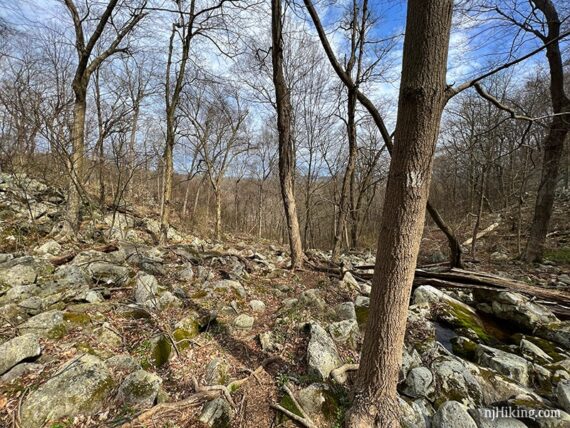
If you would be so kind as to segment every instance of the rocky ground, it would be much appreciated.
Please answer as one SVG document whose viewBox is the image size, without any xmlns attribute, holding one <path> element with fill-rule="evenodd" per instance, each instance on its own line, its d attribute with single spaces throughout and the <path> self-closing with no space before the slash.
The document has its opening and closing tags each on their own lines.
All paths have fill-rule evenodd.
<svg viewBox="0 0 570 428">
<path fill-rule="evenodd" d="M 0 426 L 41 427 L 260 427 L 306 425 L 324 427 L 341 427 L 368 312 L 370 284 L 347 273 L 341 278 L 308 269 L 294 273 L 286 269 L 288 260 L 283 249 L 267 243 L 205 241 L 170 230 L 168 245 L 156 245 L 157 221 L 128 214 L 89 214 L 93 220 L 83 226 L 79 241 L 65 242 L 54 227 L 62 214 L 63 194 L 27 177 L 0 176 Z M 399 387 L 403 427 L 570 427 L 570 323 L 529 298 L 509 291 L 489 290 L 443 292 L 430 286 L 416 287 L 409 310 L 408 327 Z M 515 270 L 519 278 L 538 285 L 567 289 L 570 285 L 568 265 L 549 263 L 523 272 L 519 265 Z M 345 255 L 344 268 L 373 263 L 372 255 Z M 520 410 L 497 422 L 490 419 L 490 409 Z M 315 251 L 309 252 L 314 264 L 325 263 L 328 255 Z"/>
</svg>

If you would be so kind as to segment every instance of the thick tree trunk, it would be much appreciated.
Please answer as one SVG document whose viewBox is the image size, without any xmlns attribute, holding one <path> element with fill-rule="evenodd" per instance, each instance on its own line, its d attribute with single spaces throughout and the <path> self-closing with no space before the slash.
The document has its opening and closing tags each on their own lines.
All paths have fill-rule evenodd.
<svg viewBox="0 0 570 428">
<path fill-rule="evenodd" d="M 565 94 L 563 66 L 558 39 L 560 32 L 560 20 L 554 4 L 549 0 L 533 0 L 533 4 L 542 12 L 546 19 L 548 26 L 548 34 L 542 42 L 547 43 L 546 51 L 550 72 L 550 89 L 553 113 L 559 114 L 552 119 L 549 131 L 543 146 L 543 158 L 541 180 L 537 194 L 534 214 L 524 259 L 530 262 L 542 261 L 544 251 L 544 246 L 553 209 L 554 199 L 558 176 L 560 160 L 563 152 L 565 139 L 570 129 L 570 118 L 559 113 L 570 113 L 570 101 Z"/>
<path fill-rule="evenodd" d="M 283 70 L 283 45 L 281 0 L 272 0 L 272 50 L 273 80 L 275 88 L 277 116 L 277 125 L 279 137 L 279 174 L 282 197 L 284 205 L 291 256 L 291 268 L 298 268 L 302 266 L 304 260 L 294 190 L 295 157 L 293 139 L 291 131 L 291 105 L 290 96 Z"/>
<path fill-rule="evenodd" d="M 349 214 L 350 198 L 349 192 L 351 191 L 357 153 L 356 126 L 355 120 L 356 106 L 357 99 L 355 89 L 350 89 L 348 95 L 348 106 L 347 129 L 349 148 L 348 160 L 343 180 L 339 204 L 339 212 L 332 253 L 332 261 L 337 263 L 340 255 L 343 234 L 347 227 L 347 222 Z"/>
<path fill-rule="evenodd" d="M 371 297 L 370 308 L 357 381 L 354 388 L 354 401 L 345 425 L 352 428 L 371 427 L 395 428 L 400 426 L 396 388 L 401 361 L 409 301 L 414 274 L 425 218 L 434 152 L 442 112 L 446 99 L 446 67 L 452 12 L 452 0 L 409 0 L 407 8 L 407 19 L 404 45 L 402 74 L 394 149 L 390 167 L 383 211 Z"/>
<path fill-rule="evenodd" d="M 86 113 L 86 108 L 87 84 L 75 88 L 75 100 L 73 114 L 73 124 L 71 136 L 72 144 L 72 152 L 69 158 L 69 180 L 67 210 L 67 223 L 66 227 L 70 227 L 75 232 L 79 231 L 80 217 L 80 213 L 84 172 L 84 162 L 85 152 L 84 133 Z"/>
</svg>

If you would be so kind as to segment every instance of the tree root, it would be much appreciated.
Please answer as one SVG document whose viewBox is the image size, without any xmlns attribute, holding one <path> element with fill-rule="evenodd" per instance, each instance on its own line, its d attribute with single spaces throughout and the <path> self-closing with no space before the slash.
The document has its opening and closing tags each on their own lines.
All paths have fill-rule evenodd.
<svg viewBox="0 0 570 428">
<path fill-rule="evenodd" d="M 359 366 L 359 364 L 345 364 L 333 370 L 332 370 L 330 374 L 334 381 L 335 381 L 340 384 L 342 384 L 346 382 L 346 372 L 349 371 L 353 371 L 358 370 Z"/>
<path fill-rule="evenodd" d="M 290 388 L 284 384 L 283 389 L 288 395 L 291 399 L 296 407 L 300 412 L 302 416 L 298 416 L 298 415 L 286 409 L 278 404 L 271 404 L 271 407 L 275 409 L 280 411 L 290 418 L 308 428 L 317 428 L 317 426 L 307 414 L 297 400 L 294 395 Z"/>
</svg>

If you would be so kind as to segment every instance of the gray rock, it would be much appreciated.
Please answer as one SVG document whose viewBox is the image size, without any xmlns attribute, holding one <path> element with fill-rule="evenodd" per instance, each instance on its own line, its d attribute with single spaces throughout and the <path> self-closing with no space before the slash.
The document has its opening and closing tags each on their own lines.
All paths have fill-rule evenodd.
<svg viewBox="0 0 570 428">
<path fill-rule="evenodd" d="M 334 342 L 324 329 L 318 323 L 312 323 L 310 326 L 310 331 L 311 335 L 307 349 L 307 355 L 309 370 L 318 375 L 321 379 L 326 380 L 332 370 L 342 365 L 342 360 L 341 360 Z"/>
<path fill-rule="evenodd" d="M 95 303 L 99 303 L 104 301 L 104 298 L 100 292 L 92 290 L 90 290 L 90 291 L 86 293 L 85 298 L 86 302 L 94 304 Z"/>
<path fill-rule="evenodd" d="M 0 265 L 0 278 L 2 278 L 2 282 L 10 286 L 24 285 L 29 284 L 34 284 L 42 273 L 49 268 L 46 264 L 30 256 L 23 256 L 25 257 L 15 258 L 10 260 Z"/>
<path fill-rule="evenodd" d="M 345 320 L 331 323 L 328 328 L 330 334 L 333 339 L 336 343 L 346 344 L 353 349 L 356 349 L 360 338 L 360 333 L 358 324 L 356 319 Z"/>
<path fill-rule="evenodd" d="M 432 425 L 435 428 L 478 428 L 475 422 L 468 412 L 466 407 L 457 401 L 447 401 L 440 406 L 433 418 Z"/>
<path fill-rule="evenodd" d="M 228 363 L 222 359 L 218 358 L 213 358 L 207 366 L 205 372 L 205 383 L 208 385 L 223 385 L 227 384 L 230 378 L 229 375 L 230 367 Z"/>
<path fill-rule="evenodd" d="M 272 332 L 265 332 L 259 334 L 259 339 L 261 347 L 264 352 L 272 353 L 278 351 L 283 347 L 276 341 Z"/>
<path fill-rule="evenodd" d="M 117 398 L 119 402 L 139 408 L 151 407 L 155 403 L 162 381 L 160 377 L 155 374 L 142 370 L 137 370 L 127 376 L 119 388 Z"/>
<path fill-rule="evenodd" d="M 22 362 L 12 368 L 12 369 L 0 376 L 0 384 L 4 383 L 8 383 L 20 377 L 29 373 L 39 371 L 43 368 L 42 364 Z"/>
<path fill-rule="evenodd" d="M 534 331 L 536 335 L 561 345 L 566 349 L 570 349 L 570 321 L 562 321 L 558 322 L 554 322 L 549 324 L 539 325 Z"/>
<path fill-rule="evenodd" d="M 570 380 L 565 380 L 558 383 L 556 390 L 556 397 L 560 405 L 565 411 L 570 413 Z"/>
<path fill-rule="evenodd" d="M 527 425 L 517 419 L 505 417 L 498 417 L 497 409 L 491 408 L 486 408 L 482 409 L 470 409 L 469 413 L 476 423 L 478 428 L 527 428 Z"/>
<path fill-rule="evenodd" d="M 233 323 L 236 328 L 240 330 L 250 330 L 253 326 L 254 322 L 254 318 L 246 314 L 242 314 L 235 318 Z"/>
<path fill-rule="evenodd" d="M 297 395 L 298 395 L 297 399 L 302 408 L 311 416 L 315 415 L 319 415 L 321 413 L 322 407 L 326 400 L 327 385 L 323 384 L 312 384 L 307 387 L 300 390 Z"/>
<path fill-rule="evenodd" d="M 558 276 L 558 281 L 559 281 L 566 285 L 570 285 L 570 275 L 564 274 Z"/>
<path fill-rule="evenodd" d="M 158 300 L 158 308 L 163 309 L 169 307 L 177 307 L 179 308 L 183 306 L 183 302 L 177 297 L 172 293 L 170 291 L 166 291 L 159 295 L 160 296 Z"/>
<path fill-rule="evenodd" d="M 420 357 L 418 353 L 414 348 L 411 354 L 405 346 L 403 350 L 402 362 L 399 373 L 399 383 L 405 380 L 410 370 L 413 368 L 421 366 L 422 362 Z"/>
<path fill-rule="evenodd" d="M 105 361 L 106 364 L 111 370 L 123 372 L 129 374 L 142 368 L 139 362 L 129 354 L 118 354 L 120 355 L 115 355 Z"/>
<path fill-rule="evenodd" d="M 66 327 L 64 319 L 64 315 L 62 311 L 54 310 L 52 311 L 44 312 L 29 319 L 18 327 L 22 334 L 27 334 L 29 333 L 34 334 L 40 337 L 55 338 L 61 338 L 66 332 Z"/>
<path fill-rule="evenodd" d="M 554 360 L 549 355 L 533 343 L 523 338 L 520 342 L 519 347 L 520 347 L 521 355 L 527 359 L 541 364 L 552 362 Z"/>
<path fill-rule="evenodd" d="M 341 287 L 345 287 L 349 290 L 360 290 L 360 287 L 358 283 L 351 273 L 347 271 L 348 272 L 345 272 L 343 277 L 339 284 Z"/>
<path fill-rule="evenodd" d="M 476 352 L 476 358 L 478 363 L 484 366 L 492 369 L 525 386 L 529 384 L 529 362 L 523 358 L 517 355 L 509 353 L 483 345 L 478 345 Z"/>
<path fill-rule="evenodd" d="M 53 240 L 49 240 L 43 244 L 42 245 L 35 248 L 34 247 L 34 252 L 39 255 L 54 255 L 52 256 L 58 255 L 61 251 L 61 245 L 57 242 Z"/>
<path fill-rule="evenodd" d="M 336 315 L 339 320 L 356 320 L 355 306 L 353 302 L 345 302 L 338 304 L 335 308 Z"/>
<path fill-rule="evenodd" d="M 204 288 L 215 293 L 226 294 L 232 294 L 236 297 L 244 298 L 248 295 L 246 291 L 242 284 L 237 281 L 233 280 L 221 280 L 213 282 L 208 282 L 204 284 Z"/>
<path fill-rule="evenodd" d="M 497 292 L 489 290 L 477 290 L 474 294 L 477 301 L 486 303 L 486 305 L 482 305 L 481 309 L 491 313 L 497 318 L 519 324 L 529 330 L 533 330 L 539 325 L 543 325 L 559 321 L 552 312 L 546 308 L 533 302 L 528 298 L 519 294 L 505 291 Z"/>
<path fill-rule="evenodd" d="M 266 307 L 265 303 L 259 300 L 251 300 L 249 303 L 249 305 L 253 312 L 263 313 L 265 311 Z"/>
<path fill-rule="evenodd" d="M 177 274 L 180 280 L 189 282 L 193 280 L 194 278 L 194 272 L 191 266 L 187 266 Z"/>
<path fill-rule="evenodd" d="M 41 354 L 41 347 L 37 337 L 32 334 L 25 334 L 12 339 L 0 345 L 0 375 L 5 373 L 17 364 L 27 359 L 36 357 Z"/>
<path fill-rule="evenodd" d="M 403 385 L 402 392 L 406 395 L 413 398 L 426 398 L 431 397 L 435 390 L 433 375 L 427 367 L 417 367 L 410 370 Z"/>
<path fill-rule="evenodd" d="M 232 409 L 229 403 L 223 398 L 219 397 L 206 403 L 203 408 L 199 417 L 199 421 L 210 427 L 221 428 L 229 428 L 232 415 Z"/>
<path fill-rule="evenodd" d="M 56 420 L 79 415 L 90 415 L 100 410 L 103 404 L 108 397 L 113 387 L 113 381 L 109 371 L 103 362 L 96 357 L 87 354 L 73 360 L 57 374 L 28 395 L 23 402 L 21 412 L 21 424 L 23 428 L 37 428 L 43 426 L 48 420 Z"/>
<path fill-rule="evenodd" d="M 365 296 L 370 296 L 372 287 L 370 285 L 366 284 L 362 283 L 364 284 L 360 284 L 360 293 Z"/>
<path fill-rule="evenodd" d="M 302 292 L 299 297 L 299 304 L 304 307 L 310 307 L 314 308 L 318 310 L 324 310 L 327 305 L 325 301 L 321 296 L 320 290 L 314 289 L 310 289 Z"/>
<path fill-rule="evenodd" d="M 138 304 L 152 308 L 156 308 L 159 306 L 158 299 L 158 292 L 159 286 L 158 282 L 154 276 L 142 272 L 138 272 L 135 278 L 135 299 Z"/>
<path fill-rule="evenodd" d="M 129 270 L 128 268 L 107 262 L 95 262 L 89 264 L 87 269 L 92 279 L 97 283 L 107 285 L 120 285 L 126 282 L 129 276 Z"/>
<path fill-rule="evenodd" d="M 481 386 L 468 367 L 467 362 L 455 357 L 444 356 L 436 359 L 431 366 L 437 387 L 436 396 L 444 399 L 447 397 L 462 397 L 465 404 L 478 405 L 483 402 L 483 392 Z"/>
<path fill-rule="evenodd" d="M 429 426 L 426 422 L 426 420 L 422 414 L 417 410 L 420 410 L 405 400 L 398 396 L 398 400 L 400 411 L 400 424 L 402 428 L 426 428 Z"/>
</svg>

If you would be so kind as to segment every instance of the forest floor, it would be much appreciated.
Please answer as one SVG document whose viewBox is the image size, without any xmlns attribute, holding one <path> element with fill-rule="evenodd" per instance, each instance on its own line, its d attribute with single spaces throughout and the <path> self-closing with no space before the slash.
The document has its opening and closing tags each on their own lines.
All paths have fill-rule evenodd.
<svg viewBox="0 0 570 428">
<path fill-rule="evenodd" d="M 99 213 L 84 224 L 78 240 L 69 241 L 53 233 L 63 211 L 63 194 L 37 181 L 1 175 L 0 180 L 0 426 L 5 427 L 256 427 L 294 426 L 298 423 L 285 416 L 282 409 L 293 413 L 305 426 L 342 427 L 354 371 L 339 374 L 335 369 L 358 362 L 369 304 L 370 283 L 343 271 L 325 273 L 312 267 L 330 265 L 327 252 L 309 250 L 306 268 L 291 272 L 286 248 L 264 241 L 229 236 L 223 242 L 201 239 L 171 228 L 167 245 L 156 245 L 157 220 L 128 213 Z M 554 412 L 542 417 L 519 416 L 517 426 L 570 427 L 570 322 L 523 295 L 503 290 L 443 291 L 422 284 L 415 289 L 410 308 L 400 384 L 402 427 L 444 427 L 446 418 L 464 418 L 471 426 L 486 427 L 483 410 L 507 406 L 518 409 L 538 409 Z M 488 272 L 539 287 L 567 292 L 570 288 L 570 231 L 566 214 L 570 204 L 563 198 L 557 208 L 548 245 L 548 262 L 532 266 L 517 261 L 511 225 L 504 224 L 480 240 L 476 262 L 467 259 L 466 269 Z M 445 243 L 436 231 L 426 230 L 420 264 L 441 264 Z M 371 251 L 343 255 L 343 268 L 374 264 Z"/>
</svg>

